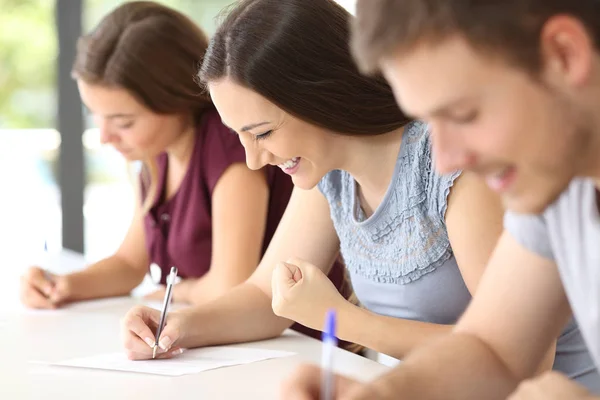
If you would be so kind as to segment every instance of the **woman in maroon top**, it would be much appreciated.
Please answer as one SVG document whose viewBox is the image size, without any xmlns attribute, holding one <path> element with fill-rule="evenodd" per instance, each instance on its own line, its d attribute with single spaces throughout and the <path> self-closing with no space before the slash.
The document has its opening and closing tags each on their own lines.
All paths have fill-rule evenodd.
<svg viewBox="0 0 600 400">
<path fill-rule="evenodd" d="M 207 94 L 201 92 L 193 78 L 207 48 L 207 37 L 190 19 L 171 9 L 152 2 L 134 2 L 120 6 L 105 18 L 94 31 L 80 39 L 73 71 L 82 99 L 100 128 L 102 142 L 113 145 L 127 160 L 143 160 L 140 196 L 131 226 L 123 242 L 115 254 L 73 274 L 60 276 L 47 274 L 33 266 L 23 278 L 22 301 L 33 308 L 55 308 L 68 302 L 127 294 L 142 281 L 152 262 L 162 269 L 162 283 L 171 266 L 177 266 L 183 281 L 174 287 L 174 300 L 196 304 L 207 302 L 246 280 L 256 268 L 284 212 L 293 187 L 291 179 L 277 167 L 254 172 L 246 167 L 244 149 L 236 135 L 223 125 Z M 343 268 L 336 264 L 330 277 L 341 288 L 343 283 Z M 154 295 L 162 299 L 162 292 Z"/>
</svg>

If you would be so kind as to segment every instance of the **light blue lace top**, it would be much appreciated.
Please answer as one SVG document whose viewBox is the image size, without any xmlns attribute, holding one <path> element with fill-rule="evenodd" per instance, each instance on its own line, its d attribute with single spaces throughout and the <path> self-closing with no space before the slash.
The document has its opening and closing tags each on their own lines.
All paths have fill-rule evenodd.
<svg viewBox="0 0 600 400">
<path fill-rule="evenodd" d="M 363 306 L 376 313 L 394 317 L 441 324 L 455 324 L 466 308 L 471 298 L 454 257 L 446 228 L 445 217 L 449 192 L 459 172 L 448 175 L 436 174 L 432 164 L 430 139 L 426 123 L 414 122 L 406 126 L 391 183 L 381 203 L 369 218 L 365 218 L 359 202 L 354 178 L 345 171 L 336 170 L 329 173 L 319 182 L 319 188 L 328 201 L 332 220 L 340 241 L 340 248 L 356 294 Z M 554 369 L 563 372 L 596 392 L 598 388 L 598 376 L 576 324 L 572 321 L 558 340 Z"/>
<path fill-rule="evenodd" d="M 378 313 L 391 316 L 440 323 L 454 323 L 469 302 L 470 296 L 454 259 L 444 221 L 449 191 L 459 173 L 443 176 L 434 172 L 432 165 L 430 141 L 426 125 L 421 122 L 413 122 L 406 127 L 390 185 L 381 203 L 369 218 L 365 217 L 358 200 L 356 183 L 353 177 L 345 171 L 336 170 L 329 173 L 319 182 L 319 188 L 329 202 L 332 219 L 340 240 L 341 252 L 351 277 L 355 292 L 364 306 Z"/>
<path fill-rule="evenodd" d="M 436 269 L 453 256 L 445 226 L 444 216 L 447 205 L 446 199 L 457 173 L 447 176 L 441 176 L 432 171 L 429 140 L 425 124 L 417 122 L 406 127 L 391 183 L 381 203 L 372 216 L 366 219 L 358 200 L 355 179 L 344 171 L 336 170 L 329 173 L 319 182 L 319 188 L 330 204 L 339 205 L 330 208 L 333 221 L 341 241 L 341 251 L 351 272 L 375 282 L 405 284 L 420 278 Z"/>
</svg>

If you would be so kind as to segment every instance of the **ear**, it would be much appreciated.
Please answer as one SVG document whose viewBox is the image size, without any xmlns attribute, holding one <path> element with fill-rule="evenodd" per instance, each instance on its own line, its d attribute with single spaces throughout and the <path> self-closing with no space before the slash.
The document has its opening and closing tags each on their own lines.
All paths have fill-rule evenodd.
<svg viewBox="0 0 600 400">
<path fill-rule="evenodd" d="M 560 83 L 575 87 L 584 86 L 591 78 L 593 56 L 595 52 L 592 40 L 582 21 L 572 16 L 564 15 L 556 15 L 547 20 L 542 28 L 540 39 L 540 45 L 543 73 L 551 82 Z"/>
</svg>

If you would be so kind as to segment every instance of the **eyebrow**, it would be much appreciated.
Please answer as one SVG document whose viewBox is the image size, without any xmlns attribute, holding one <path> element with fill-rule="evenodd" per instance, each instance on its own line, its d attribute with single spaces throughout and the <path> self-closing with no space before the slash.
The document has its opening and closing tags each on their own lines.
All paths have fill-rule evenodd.
<svg viewBox="0 0 600 400">
<path fill-rule="evenodd" d="M 449 116 L 451 113 L 451 108 L 452 108 L 463 103 L 467 101 L 469 99 L 462 97 L 464 98 L 460 98 L 454 99 L 439 107 L 433 110 L 430 114 L 430 116 Z"/>
<path fill-rule="evenodd" d="M 124 113 L 113 113 L 115 114 L 110 114 L 105 117 L 109 119 L 122 118 L 128 118 L 133 117 L 136 115 L 131 113 L 130 114 Z M 83 102 L 83 106 L 87 113 L 92 114 L 93 114 L 92 110 L 84 103 Z"/>
<path fill-rule="evenodd" d="M 240 130 L 241 132 L 245 132 L 249 130 L 251 130 L 257 127 L 270 123 L 269 121 L 265 121 L 265 122 L 256 123 L 247 125 L 242 127 Z"/>
<path fill-rule="evenodd" d="M 134 117 L 134 114 L 126 114 L 118 113 L 116 114 L 110 114 L 106 116 L 107 119 L 124 118 L 129 118 Z"/>
</svg>

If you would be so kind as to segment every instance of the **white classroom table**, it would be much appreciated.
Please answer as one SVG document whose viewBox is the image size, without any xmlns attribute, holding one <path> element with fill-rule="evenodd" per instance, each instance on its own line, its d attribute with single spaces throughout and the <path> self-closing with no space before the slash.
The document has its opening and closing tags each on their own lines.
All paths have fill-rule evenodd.
<svg viewBox="0 0 600 400">
<path fill-rule="evenodd" d="M 170 377 L 121 372 L 50 366 L 32 363 L 36 361 L 49 362 L 122 350 L 119 334 L 120 319 L 129 308 L 144 301 L 138 298 L 126 297 L 84 302 L 56 311 L 32 311 L 18 307 L 0 314 L 0 399 L 28 399 L 59 400 L 107 399 L 114 400 L 137 399 L 149 400 L 156 399 L 235 399 L 260 400 L 277 399 L 280 383 L 302 362 L 319 362 L 321 353 L 321 342 L 289 330 L 280 338 L 259 342 L 244 344 L 238 346 L 290 351 L 298 353 L 294 356 L 208 371 L 179 377 Z M 335 355 L 335 371 L 362 380 L 373 379 L 388 370 L 386 366 L 337 348 Z M 59 257 L 72 269 L 75 263 L 83 264 L 81 256 L 65 253 Z"/>
</svg>

